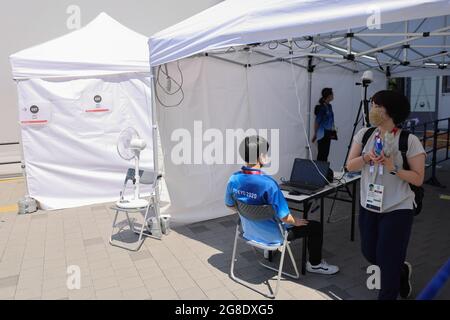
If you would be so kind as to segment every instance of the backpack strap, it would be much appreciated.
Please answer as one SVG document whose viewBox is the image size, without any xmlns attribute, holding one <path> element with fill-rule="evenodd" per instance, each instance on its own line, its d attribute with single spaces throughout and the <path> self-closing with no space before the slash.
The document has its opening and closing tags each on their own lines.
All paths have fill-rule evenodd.
<svg viewBox="0 0 450 320">
<path fill-rule="evenodd" d="M 408 150 L 408 140 L 410 132 L 406 130 L 402 130 L 400 134 L 399 143 L 399 150 L 401 153 L 403 161 L 403 169 L 406 170 L 410 170 L 409 164 L 408 164 L 406 155 Z"/>
<path fill-rule="evenodd" d="M 368 140 L 373 133 L 376 129 L 376 127 L 372 127 L 368 129 L 364 134 L 362 140 L 362 150 L 364 149 L 365 145 L 366 145 Z"/>
</svg>

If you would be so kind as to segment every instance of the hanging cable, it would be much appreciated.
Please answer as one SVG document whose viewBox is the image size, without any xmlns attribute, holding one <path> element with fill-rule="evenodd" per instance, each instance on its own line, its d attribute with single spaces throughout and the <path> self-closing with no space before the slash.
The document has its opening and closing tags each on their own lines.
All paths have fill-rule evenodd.
<svg viewBox="0 0 450 320">
<path fill-rule="evenodd" d="M 299 40 L 293 40 L 292 42 L 294 43 L 296 47 L 300 49 L 305 50 L 309 48 L 313 45 L 313 41 L 311 40 L 302 40 L 302 42 L 308 41 L 309 43 L 309 45 L 305 46 L 306 47 L 301 46 L 296 42 Z"/>
<path fill-rule="evenodd" d="M 278 48 L 279 44 L 278 41 L 270 41 L 272 42 L 268 42 L 268 47 L 270 50 L 274 50 Z M 274 42 L 275 46 L 271 45 L 272 44 L 273 44 Z"/>
<path fill-rule="evenodd" d="M 304 119 L 301 110 L 301 104 L 300 99 L 298 93 L 298 88 L 297 79 L 296 79 L 294 70 L 293 65 L 293 59 L 291 55 L 290 61 L 292 77 L 294 81 L 295 91 L 297 100 L 298 108 L 298 112 L 301 120 L 303 124 L 303 128 L 306 140 L 306 144 L 307 144 L 310 156 L 310 159 L 313 164 L 318 172 L 330 186 L 332 184 L 322 173 L 315 162 L 311 159 L 313 159 L 310 142 L 309 141 L 308 133 L 306 131 L 306 127 Z"/>
<path fill-rule="evenodd" d="M 167 108 L 176 107 L 180 105 L 184 100 L 184 90 L 183 92 L 184 78 L 183 73 L 180 66 L 180 62 L 177 60 L 177 68 L 180 75 L 180 82 L 179 82 L 171 76 L 169 74 L 167 64 L 158 67 L 156 83 L 157 85 L 155 91 L 155 95 L 158 102 L 163 106 Z M 158 92 L 158 88 L 160 88 L 164 94 L 171 97 L 178 93 L 182 94 L 179 102 L 170 105 L 163 102 L 162 101 Z M 161 75 L 165 76 L 167 82 L 166 86 L 162 85 L 161 80 Z M 176 90 L 172 91 L 172 87 L 173 83 L 176 87 Z M 163 69 L 164 66 L 164 71 Z"/>
</svg>

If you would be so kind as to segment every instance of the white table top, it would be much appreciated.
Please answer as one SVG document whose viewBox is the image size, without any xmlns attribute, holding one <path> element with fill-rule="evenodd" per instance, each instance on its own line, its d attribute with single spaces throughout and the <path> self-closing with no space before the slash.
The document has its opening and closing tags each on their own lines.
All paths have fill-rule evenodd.
<svg viewBox="0 0 450 320">
<path fill-rule="evenodd" d="M 328 185 L 319 191 L 313 194 L 309 195 L 303 195 L 305 194 L 297 195 L 289 195 L 289 191 L 282 190 L 282 192 L 284 196 L 288 202 L 290 200 L 298 202 L 302 202 L 310 198 L 315 197 L 316 197 L 321 194 L 341 186 L 345 186 L 347 184 L 360 179 L 362 175 L 353 173 L 351 177 L 348 177 L 349 173 L 347 173 L 342 177 L 343 173 L 341 172 L 334 172 L 334 177 L 336 178 L 340 178 L 341 182 L 337 181 L 332 183 L 333 184 Z"/>
</svg>

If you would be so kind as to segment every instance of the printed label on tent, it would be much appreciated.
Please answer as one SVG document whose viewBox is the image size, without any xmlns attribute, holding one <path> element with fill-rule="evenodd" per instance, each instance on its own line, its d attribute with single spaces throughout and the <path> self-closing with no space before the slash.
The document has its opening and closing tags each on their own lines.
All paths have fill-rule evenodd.
<svg viewBox="0 0 450 320">
<path fill-rule="evenodd" d="M 31 103 L 27 105 L 21 107 L 19 111 L 19 117 L 21 125 L 43 125 L 48 124 L 51 120 L 51 112 L 52 108 L 50 103 L 46 102 L 38 103 Z"/>
<path fill-rule="evenodd" d="M 97 81 L 91 84 L 90 82 L 88 87 L 84 89 L 79 101 L 80 111 L 77 123 L 77 134 L 81 136 L 95 136 L 104 135 L 107 130 L 111 127 L 116 127 L 121 121 L 115 117 L 117 117 L 115 105 L 116 105 L 117 101 L 114 87 L 101 81 Z"/>
<path fill-rule="evenodd" d="M 111 100 L 110 95 L 105 95 L 97 94 L 92 97 L 92 98 L 88 96 L 87 107 L 85 110 L 86 113 L 94 113 L 92 114 L 110 112 L 111 110 L 112 101 Z"/>
</svg>

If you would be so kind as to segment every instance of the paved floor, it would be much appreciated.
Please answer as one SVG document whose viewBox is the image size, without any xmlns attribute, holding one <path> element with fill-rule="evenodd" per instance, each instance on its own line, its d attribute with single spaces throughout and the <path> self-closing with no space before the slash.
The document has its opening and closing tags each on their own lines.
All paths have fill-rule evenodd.
<svg viewBox="0 0 450 320">
<path fill-rule="evenodd" d="M 51 212 L 40 212 L 30 215 L 16 215 L 14 205 L 23 194 L 24 186 L 23 179 L 0 180 L 0 299 L 265 299 L 260 295 L 234 282 L 228 276 L 236 217 L 232 216 L 175 228 L 162 241 L 147 239 L 139 252 L 132 253 L 108 244 L 113 214 L 106 204 Z M 283 279 L 278 299 L 375 299 L 378 292 L 368 290 L 366 286 L 366 270 L 367 264 L 360 254 L 359 238 L 354 242 L 349 241 L 350 222 L 349 218 L 350 208 L 348 204 L 338 204 L 333 215 L 333 222 L 325 225 L 324 258 L 341 267 L 341 273 L 331 276 L 308 274 L 295 281 Z M 415 220 L 407 259 L 414 265 L 414 289 L 413 296 L 417 295 L 439 268 L 450 257 L 450 202 L 439 195 L 449 195 L 448 189 L 439 189 L 427 186 L 424 212 Z M 273 286 L 272 273 L 258 266 L 255 255 L 247 248 L 241 247 L 236 273 L 263 290 L 267 290 L 267 281 Z M 81 273 L 81 290 L 68 290 L 68 266 L 78 266 Z M 439 180 L 450 187 L 450 165 L 439 170 Z M 450 283 L 438 295 L 438 299 L 450 299 Z M 300 242 L 294 244 L 294 256 L 300 258 Z M 331 205 L 327 201 L 326 211 Z"/>
</svg>

